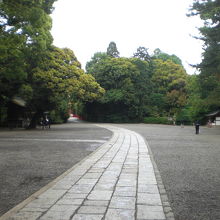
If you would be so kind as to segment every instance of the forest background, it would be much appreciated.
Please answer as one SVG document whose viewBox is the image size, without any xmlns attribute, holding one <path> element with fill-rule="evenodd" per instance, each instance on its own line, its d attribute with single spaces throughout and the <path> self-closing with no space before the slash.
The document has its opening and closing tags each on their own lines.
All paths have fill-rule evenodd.
<svg viewBox="0 0 220 220">
<path fill-rule="evenodd" d="M 150 55 L 146 47 L 140 46 L 131 58 L 121 57 L 115 42 L 110 42 L 105 52 L 96 52 L 86 66 L 86 71 L 83 70 L 73 51 L 67 48 L 59 48 L 54 46 L 51 34 L 52 21 L 50 15 L 52 13 L 55 0 L 43 0 L 39 1 L 31 0 L 2 0 L 0 4 L 0 124 L 5 125 L 20 118 L 30 120 L 28 127 L 35 128 L 41 116 L 47 113 L 54 123 L 61 123 L 66 121 L 69 116 L 70 109 L 88 121 L 109 122 L 180 123 L 191 124 L 196 120 L 206 120 L 206 113 L 220 109 L 220 22 L 220 1 L 194 1 L 188 16 L 199 16 L 204 21 L 204 25 L 200 29 L 201 36 L 197 37 L 204 42 L 203 48 L 202 61 L 197 67 L 201 74 L 195 75 L 188 75 L 185 70 L 180 59 L 175 55 L 171 55 L 157 49 Z"/>
</svg>

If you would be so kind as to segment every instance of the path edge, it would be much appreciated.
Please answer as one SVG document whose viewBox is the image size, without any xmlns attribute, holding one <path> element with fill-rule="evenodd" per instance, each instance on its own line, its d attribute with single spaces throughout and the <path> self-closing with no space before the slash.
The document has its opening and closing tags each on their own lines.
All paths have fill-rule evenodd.
<svg viewBox="0 0 220 220">
<path fill-rule="evenodd" d="M 9 210 L 1 216 L 0 215 L 0 220 L 5 220 L 20 210 L 28 204 L 34 200 L 57 183 L 59 181 L 75 169 L 79 166 L 86 160 L 101 149 L 103 147 L 109 144 L 114 138 L 116 134 L 117 133 L 112 131 L 112 130 L 105 128 L 106 129 L 112 132 L 112 134 L 111 138 L 107 140 L 104 144 L 100 145 L 97 149 L 78 162 L 70 168 L 50 182 L 41 188 L 37 191 L 21 202 Z M 95 124 L 94 124 L 95 126 L 100 127 L 102 127 Z"/>
<path fill-rule="evenodd" d="M 148 148 L 149 153 L 151 161 L 153 165 L 154 170 L 157 183 L 163 207 L 166 219 L 169 220 L 175 220 L 174 214 L 170 205 L 169 200 L 167 195 L 166 190 L 163 183 L 159 170 L 155 161 L 154 158 L 152 151 L 148 142 L 143 136 L 138 133 L 144 140 L 146 145 Z"/>
</svg>

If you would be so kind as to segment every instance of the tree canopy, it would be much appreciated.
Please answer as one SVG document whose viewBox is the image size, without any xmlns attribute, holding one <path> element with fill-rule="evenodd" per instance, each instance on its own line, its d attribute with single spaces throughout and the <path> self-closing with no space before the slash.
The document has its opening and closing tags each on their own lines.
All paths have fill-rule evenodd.
<svg viewBox="0 0 220 220">
<path fill-rule="evenodd" d="M 52 23 L 49 14 L 52 13 L 54 0 L 44 0 L 37 2 L 33 0 L 21 1 L 23 0 L 5 0 L 0 3 L 0 56 L 0 99 L 2 100 L 9 99 L 16 94 L 28 76 L 27 65 L 28 67 L 27 58 L 29 55 L 33 56 L 36 50 L 45 50 L 52 42 L 52 38 L 50 31 Z"/>
<path fill-rule="evenodd" d="M 108 48 L 106 53 L 95 53 L 86 66 L 87 73 L 91 73 L 97 81 L 106 91 L 105 95 L 97 101 L 87 104 L 87 115 L 89 120 L 112 121 L 143 121 L 143 117 L 157 115 L 174 117 L 186 103 L 186 83 L 187 75 L 181 63 L 181 60 L 176 56 L 163 53 L 158 49 L 157 56 L 154 53 L 151 57 L 148 52 L 148 49 L 144 47 L 139 47 L 132 58 L 121 58 L 108 55 Z"/>
<path fill-rule="evenodd" d="M 5 0 L 0 2 L 0 92 L 1 112 L 8 108 L 8 103 L 16 96 L 20 97 L 27 103 L 26 107 L 36 115 L 31 126 L 36 122 L 37 117 L 45 111 L 55 112 L 55 114 L 65 114 L 71 103 L 80 103 L 81 107 L 85 106 L 86 115 L 89 120 L 110 121 L 143 121 L 144 117 L 160 117 L 185 119 L 191 121 L 199 117 L 203 117 L 208 111 L 220 109 L 220 5 L 219 0 L 195 0 L 190 11 L 190 16 L 199 16 L 204 22 L 203 27 L 199 28 L 201 34 L 198 38 L 204 42 L 202 62 L 197 67 L 200 71 L 199 75 L 188 76 L 183 66 L 181 59 L 174 54 L 167 54 L 158 48 L 154 50 L 153 54 L 149 54 L 148 49 L 142 46 L 138 48 L 131 58 L 120 57 L 115 41 L 110 42 L 105 52 L 96 52 L 86 66 L 86 74 L 83 70 L 73 51 L 67 48 L 60 48 L 53 46 L 53 39 L 51 33 L 52 21 L 50 15 L 53 10 L 53 4 L 56 0 Z"/>
<path fill-rule="evenodd" d="M 200 70 L 199 81 L 201 88 L 201 97 L 207 105 L 207 111 L 214 110 L 220 108 L 220 95 L 219 97 L 220 91 L 220 1 L 216 0 L 211 1 L 207 0 L 200 1 L 198 0 L 193 3 L 191 10 L 191 16 L 199 16 L 204 22 L 203 27 L 199 28 L 201 35 L 202 36 L 197 38 L 204 41 L 204 45 L 203 49 L 204 49 L 202 61 L 197 67 Z"/>
<path fill-rule="evenodd" d="M 89 74 L 85 74 L 81 67 L 81 65 L 75 56 L 72 50 L 66 48 L 62 49 L 52 46 L 52 37 L 50 32 L 52 25 L 52 21 L 50 15 L 53 9 L 53 4 L 56 0 L 43 0 L 39 1 L 31 0 L 4 0 L 0 5 L 0 72 L 0 99 L 1 103 L 0 110 L 7 108 L 9 109 L 8 104 L 15 96 L 22 98 L 26 103 L 26 109 L 34 114 L 30 127 L 35 127 L 37 120 L 44 111 L 62 111 L 62 114 L 66 114 L 69 107 L 69 103 L 91 101 L 98 98 L 103 95 L 104 91 L 95 80 L 93 76 Z M 8 114 L 8 118 L 12 117 Z"/>
<path fill-rule="evenodd" d="M 120 54 L 118 50 L 115 42 L 110 42 L 110 43 L 107 49 L 107 55 L 112 57 L 116 57 L 114 58 L 119 57 L 119 53 Z"/>
</svg>

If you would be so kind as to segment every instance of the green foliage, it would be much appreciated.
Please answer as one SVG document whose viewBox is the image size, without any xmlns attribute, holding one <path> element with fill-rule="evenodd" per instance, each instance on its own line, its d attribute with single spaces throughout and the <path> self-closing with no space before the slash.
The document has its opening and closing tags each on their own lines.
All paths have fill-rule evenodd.
<svg viewBox="0 0 220 220">
<path fill-rule="evenodd" d="M 154 72 L 152 78 L 155 88 L 155 93 L 159 94 L 163 94 L 166 105 L 166 111 L 168 115 L 172 117 L 176 115 L 180 108 L 182 108 L 186 103 L 187 98 L 186 91 L 186 83 L 187 75 L 184 69 L 181 65 L 175 63 L 170 60 L 165 61 L 161 59 L 158 59 L 154 60 Z"/>
<path fill-rule="evenodd" d="M 144 123 L 149 124 L 172 124 L 172 122 L 167 119 L 169 118 L 165 117 L 145 117 L 144 119 Z"/>
<path fill-rule="evenodd" d="M 56 108 L 57 109 L 55 109 L 51 111 L 50 112 L 49 117 L 52 123 L 56 124 L 60 124 L 61 123 L 66 122 L 69 117 L 68 111 L 69 105 L 68 100 L 61 100 L 58 104 Z"/>
<path fill-rule="evenodd" d="M 138 47 L 136 52 L 134 53 L 134 57 L 138 58 L 142 60 L 150 62 L 151 60 L 151 58 L 148 52 L 148 49 L 144 47 Z"/>
<path fill-rule="evenodd" d="M 106 91 L 105 95 L 97 101 L 93 103 L 86 104 L 87 120 L 109 122 L 129 122 L 133 121 L 140 122 L 147 116 L 153 116 L 157 118 L 163 116 L 175 117 L 178 112 L 186 105 L 187 94 L 186 91 L 187 75 L 183 67 L 179 58 L 174 55 L 171 56 L 160 51 L 157 51 L 157 60 L 155 54 L 152 59 L 145 47 L 139 47 L 133 58 L 122 58 L 111 56 L 107 53 L 96 53 L 87 64 L 87 73 L 91 73 L 97 81 Z"/>
<path fill-rule="evenodd" d="M 97 104 L 93 103 L 93 108 L 91 105 L 86 107 L 90 115 L 92 113 L 94 118 L 102 118 L 103 111 L 106 116 L 104 120 L 107 121 L 106 117 L 110 120 L 115 117 L 109 115 L 117 115 L 120 111 L 120 118 L 127 118 L 127 120 L 131 120 L 133 118 L 137 118 L 137 112 L 135 108 L 135 105 L 137 101 L 136 90 L 136 81 L 140 76 L 140 72 L 136 64 L 133 64 L 131 59 L 125 58 L 115 58 L 107 57 L 109 58 L 102 59 L 92 65 L 89 70 L 93 70 L 94 71 L 93 75 L 97 81 L 106 91 L 105 95 L 99 100 L 99 104 L 97 109 Z M 92 118 L 92 116 L 88 115 L 88 118 Z"/>
<path fill-rule="evenodd" d="M 5 0 L 1 2 L 0 9 L 0 82 L 0 101 L 1 103 L 5 102 L 5 106 L 7 106 L 9 101 L 15 96 L 20 96 L 27 101 L 31 100 L 33 96 L 33 89 L 30 83 L 32 75 L 32 70 L 35 65 L 36 68 L 36 61 L 40 56 L 52 43 L 52 37 L 50 33 L 52 22 L 49 15 L 52 11 L 52 6 L 55 0 L 40 0 L 42 1 L 28 0 L 24 1 L 20 0 Z"/>
<path fill-rule="evenodd" d="M 194 121 L 190 114 L 191 113 L 190 110 L 191 109 L 185 108 L 183 109 L 179 112 L 178 113 L 176 119 L 177 124 L 192 125 L 193 122 L 197 120 L 195 120 Z"/>
<path fill-rule="evenodd" d="M 79 67 L 81 66 L 74 54 L 71 50 L 66 48 L 62 49 L 56 47 L 52 47 L 43 54 L 45 55 L 40 58 L 36 68 L 32 69 L 32 77 L 31 86 L 33 90 L 33 96 L 29 103 L 29 104 L 36 112 L 40 112 L 56 110 L 53 116 L 56 120 L 54 121 L 66 120 L 66 115 L 69 107 L 71 107 L 66 104 L 75 101 L 92 101 L 99 98 L 103 95 L 104 91 L 90 74 L 85 74 L 83 70 Z"/>
<path fill-rule="evenodd" d="M 107 49 L 107 54 L 108 56 L 116 58 L 120 56 L 118 55 L 121 53 L 119 53 L 115 42 L 110 42 L 110 43 Z"/>
<path fill-rule="evenodd" d="M 94 66 L 103 60 L 108 58 L 110 57 L 106 54 L 108 53 L 102 52 L 99 52 L 95 53 L 93 57 L 92 56 L 91 61 L 87 62 L 86 67 L 86 69 L 87 73 L 91 73 L 90 74 L 94 73 L 95 70 L 92 68 L 96 67 Z"/>
<path fill-rule="evenodd" d="M 153 53 L 152 59 L 159 59 L 165 61 L 170 60 L 174 63 L 177 64 L 182 65 L 182 62 L 180 58 L 175 55 L 170 55 L 161 51 L 158 47 L 157 49 L 154 50 L 154 55 Z"/>
<path fill-rule="evenodd" d="M 209 0 L 200 1 L 196 1 L 195 0 L 191 9 L 191 16 L 198 15 L 204 22 L 204 26 L 199 29 L 202 36 L 198 39 L 204 40 L 204 50 L 202 62 L 197 66 L 201 72 L 199 76 L 199 83 L 201 87 L 201 97 L 206 107 L 206 111 L 212 111 L 220 108 L 220 48 L 220 30 L 219 26 L 220 18 L 220 7 L 219 0 L 207 1 Z"/>
</svg>

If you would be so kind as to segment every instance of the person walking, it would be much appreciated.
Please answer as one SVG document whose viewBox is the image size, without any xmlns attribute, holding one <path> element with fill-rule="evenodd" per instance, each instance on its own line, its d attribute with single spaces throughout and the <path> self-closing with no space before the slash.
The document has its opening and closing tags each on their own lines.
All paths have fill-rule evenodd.
<svg viewBox="0 0 220 220">
<path fill-rule="evenodd" d="M 197 122 L 196 120 L 195 125 L 196 134 L 199 134 L 199 130 L 200 124 L 198 120 Z"/>
</svg>

